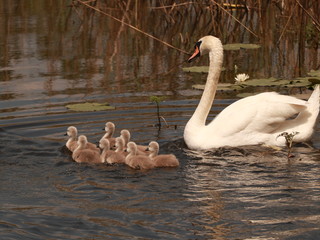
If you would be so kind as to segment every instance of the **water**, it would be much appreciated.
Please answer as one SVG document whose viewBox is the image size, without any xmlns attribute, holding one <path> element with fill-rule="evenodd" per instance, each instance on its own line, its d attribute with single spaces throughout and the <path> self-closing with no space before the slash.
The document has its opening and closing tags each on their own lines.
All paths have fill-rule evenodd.
<svg viewBox="0 0 320 240">
<path fill-rule="evenodd" d="M 320 155 L 319 122 L 312 140 L 313 148 L 298 144 L 293 150 L 294 158 L 287 161 L 286 150 L 276 151 L 261 147 L 225 148 L 210 151 L 196 152 L 188 150 L 181 139 L 184 127 L 198 102 L 201 92 L 190 89 L 192 84 L 202 82 L 206 76 L 185 74 L 178 65 L 185 59 L 185 55 L 170 51 L 161 45 L 124 28 L 116 42 L 120 25 L 109 21 L 109 27 L 102 28 L 106 19 L 93 15 L 78 15 L 62 1 L 47 3 L 40 1 L 34 4 L 16 1 L 0 3 L 0 23 L 7 27 L 1 29 L 0 84 L 0 172 L 1 191 L 0 204 L 0 239 L 318 239 L 320 220 Z M 68 126 L 74 125 L 94 143 L 103 135 L 102 129 L 106 121 L 116 122 L 116 134 L 125 127 L 132 131 L 133 140 L 144 145 L 151 140 L 159 141 L 162 153 L 174 153 L 182 163 L 178 169 L 156 169 L 149 171 L 136 171 L 123 166 L 88 165 L 74 163 L 63 147 L 66 141 L 65 133 Z M 87 101 L 108 102 L 117 108 L 111 111 L 74 113 L 66 109 L 65 105 Z M 156 105 L 149 100 L 150 95 L 166 96 L 159 110 L 170 126 L 157 130 Z M 235 100 L 233 94 L 219 93 L 210 119 Z M 256 61 L 262 61 L 258 52 L 242 52 L 241 56 L 257 57 Z M 79 17 L 89 18 L 94 27 L 79 24 Z M 254 66 L 245 70 L 259 76 L 268 69 L 257 70 Z M 231 81 L 232 70 L 227 70 L 222 77 L 222 81 Z M 188 42 L 180 48 L 191 49 Z M 234 54 L 227 54 L 226 59 L 231 59 Z M 233 65 L 228 60 L 226 65 Z"/>
</svg>

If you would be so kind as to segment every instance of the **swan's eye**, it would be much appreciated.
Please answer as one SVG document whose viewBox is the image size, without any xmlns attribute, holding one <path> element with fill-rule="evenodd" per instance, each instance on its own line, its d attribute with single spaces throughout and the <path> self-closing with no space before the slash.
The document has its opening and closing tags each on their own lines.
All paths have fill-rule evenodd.
<svg viewBox="0 0 320 240">
<path fill-rule="evenodd" d="M 199 41 L 195 44 L 195 48 L 194 46 L 195 50 L 197 47 L 200 48 L 200 46 L 202 42 L 203 41 Z"/>
</svg>

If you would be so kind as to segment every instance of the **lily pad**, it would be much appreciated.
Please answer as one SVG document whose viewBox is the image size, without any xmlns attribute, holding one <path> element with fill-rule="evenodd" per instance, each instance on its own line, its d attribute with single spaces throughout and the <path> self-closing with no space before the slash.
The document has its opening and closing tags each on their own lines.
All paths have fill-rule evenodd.
<svg viewBox="0 0 320 240">
<path fill-rule="evenodd" d="M 233 44 L 227 44 L 223 45 L 224 50 L 232 50 L 249 49 L 257 49 L 261 47 L 260 45 L 256 44 L 240 43 L 235 43 Z"/>
<path fill-rule="evenodd" d="M 186 67 L 181 69 L 186 72 L 202 73 L 208 73 L 209 69 L 209 66 L 193 66 L 191 67 Z M 224 68 L 223 67 L 221 71 L 223 71 L 226 69 Z"/>
<path fill-rule="evenodd" d="M 310 84 L 309 78 L 300 78 L 292 80 L 270 78 L 266 79 L 256 79 L 248 80 L 241 85 L 252 86 L 268 87 L 277 86 L 294 87 L 298 87 L 309 86 Z"/>
<path fill-rule="evenodd" d="M 187 67 L 183 68 L 182 67 L 183 71 L 188 72 L 205 73 L 207 73 L 209 69 L 209 67 L 207 66 L 194 66 L 192 67 Z"/>
<path fill-rule="evenodd" d="M 228 83 L 219 83 L 217 89 L 217 90 L 226 91 L 236 90 L 240 90 L 242 87 L 239 85 Z M 192 88 L 199 90 L 204 90 L 205 85 L 203 84 L 194 84 L 196 85 L 192 85 Z"/>
<path fill-rule="evenodd" d="M 112 110 L 116 108 L 113 106 L 111 106 L 107 103 L 92 103 L 86 102 L 84 103 L 72 104 L 66 105 L 67 108 L 73 111 L 81 112 L 84 111 L 95 111 Z"/>
<path fill-rule="evenodd" d="M 245 93 L 240 93 L 236 95 L 238 98 L 243 98 L 251 96 L 256 95 L 256 93 L 248 92 L 243 92 Z"/>
<path fill-rule="evenodd" d="M 319 77 L 320 79 L 320 70 L 312 70 L 307 74 L 310 76 L 315 77 Z"/>
<path fill-rule="evenodd" d="M 314 85 L 320 84 L 320 78 L 309 78 L 308 81 L 312 83 Z"/>
</svg>

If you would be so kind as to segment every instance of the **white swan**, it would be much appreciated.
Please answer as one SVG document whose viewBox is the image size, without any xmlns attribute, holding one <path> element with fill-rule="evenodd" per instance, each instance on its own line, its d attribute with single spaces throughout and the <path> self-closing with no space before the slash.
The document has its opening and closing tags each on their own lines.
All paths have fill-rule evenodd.
<svg viewBox="0 0 320 240">
<path fill-rule="evenodd" d="M 150 152 L 149 157 L 152 159 L 155 166 L 156 167 L 177 167 L 179 166 L 179 162 L 175 155 L 171 154 L 164 154 L 158 155 L 159 149 L 159 144 L 155 141 L 151 141 L 149 144 L 148 148 Z"/>
<path fill-rule="evenodd" d="M 205 88 L 200 101 L 193 115 L 186 125 L 184 132 L 184 140 L 188 147 L 195 150 L 215 148 L 225 146 L 235 146 L 264 144 L 272 146 L 285 146 L 285 139 L 276 137 L 283 132 L 300 132 L 294 138 L 294 142 L 302 142 L 311 138 L 319 111 L 319 86 L 316 87 L 308 101 L 304 101 L 290 96 L 280 95 L 274 92 L 267 92 L 241 99 L 225 108 L 213 121 L 206 125 L 206 120 L 214 99 L 221 70 L 223 59 L 223 48 L 221 42 L 218 38 L 211 36 L 205 36 L 198 41 L 195 46 L 195 51 L 188 61 L 189 62 L 198 56 L 203 55 L 208 53 L 210 62 L 209 67 L 209 71 Z M 297 113 L 297 117 L 293 118 Z"/>
<path fill-rule="evenodd" d="M 87 148 L 87 146 L 88 142 L 86 136 L 82 135 L 81 134 L 78 138 L 78 146 L 74 151 L 72 155 L 73 160 L 79 163 L 84 163 L 82 162 L 89 163 L 103 163 L 102 158 L 101 160 L 100 154 L 96 151 Z"/>
<path fill-rule="evenodd" d="M 147 169 L 151 169 L 155 167 L 155 166 L 151 158 L 145 155 L 138 155 L 137 152 L 137 145 L 133 142 L 129 142 L 127 145 L 127 151 L 130 153 L 126 156 L 125 161 L 125 163 L 132 168 L 137 169 L 142 169 L 146 170 Z"/>
</svg>

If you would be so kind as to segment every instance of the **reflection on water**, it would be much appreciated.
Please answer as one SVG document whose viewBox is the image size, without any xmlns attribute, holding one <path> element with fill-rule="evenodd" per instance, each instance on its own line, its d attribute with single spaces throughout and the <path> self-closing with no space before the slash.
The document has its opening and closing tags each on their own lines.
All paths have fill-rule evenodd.
<svg viewBox="0 0 320 240">
<path fill-rule="evenodd" d="M 0 77 L 0 191 L 1 239 L 218 239 L 315 239 L 319 236 L 320 212 L 320 197 L 319 159 L 320 137 L 318 124 L 312 143 L 315 149 L 303 145 L 293 147 L 294 158 L 288 161 L 284 150 L 278 152 L 260 147 L 226 148 L 202 152 L 193 152 L 186 149 L 181 138 L 185 123 L 193 112 L 201 92 L 190 89 L 192 84 L 204 82 L 206 74 L 185 74 L 181 69 L 187 56 L 103 16 L 78 4 L 72 7 L 72 1 L 13 1 L 0 3 Z M 256 34 L 258 38 L 246 30 L 224 11 L 211 2 L 190 3 L 182 1 L 175 6 L 169 1 L 93 1 L 91 4 L 183 50 L 190 51 L 197 38 L 208 33 L 221 37 L 224 43 L 248 42 L 261 44 L 262 48 L 257 50 L 226 51 L 222 81 L 233 82 L 234 66 L 254 77 L 291 77 L 303 75 L 310 70 L 318 67 L 319 52 L 316 32 L 312 30 L 314 26 L 303 10 L 293 1 L 286 1 L 283 6 L 276 1 L 247 1 L 248 9 L 227 10 Z M 116 135 L 124 128 L 131 130 L 134 141 L 144 144 L 151 140 L 159 140 L 162 153 L 175 153 L 182 164 L 178 169 L 158 169 L 145 172 L 135 171 L 123 166 L 86 165 L 73 163 L 62 147 L 66 141 L 64 134 L 69 125 L 74 125 L 94 143 L 102 136 L 102 128 L 107 120 L 116 122 Z M 108 102 L 117 108 L 112 111 L 75 113 L 65 109 L 66 104 L 87 101 Z M 170 126 L 157 130 L 156 105 L 149 100 L 152 95 L 167 97 L 160 104 L 160 112 Z M 224 108 L 234 101 L 232 94 L 219 93 L 215 107 L 208 117 L 212 118 Z M 318 15 L 319 8 L 300 0 L 306 11 Z M 283 28 L 292 13 L 295 17 Z M 308 27 L 308 34 L 304 35 L 303 25 Z M 204 59 L 195 64 L 206 64 L 208 60 Z"/>
</svg>

